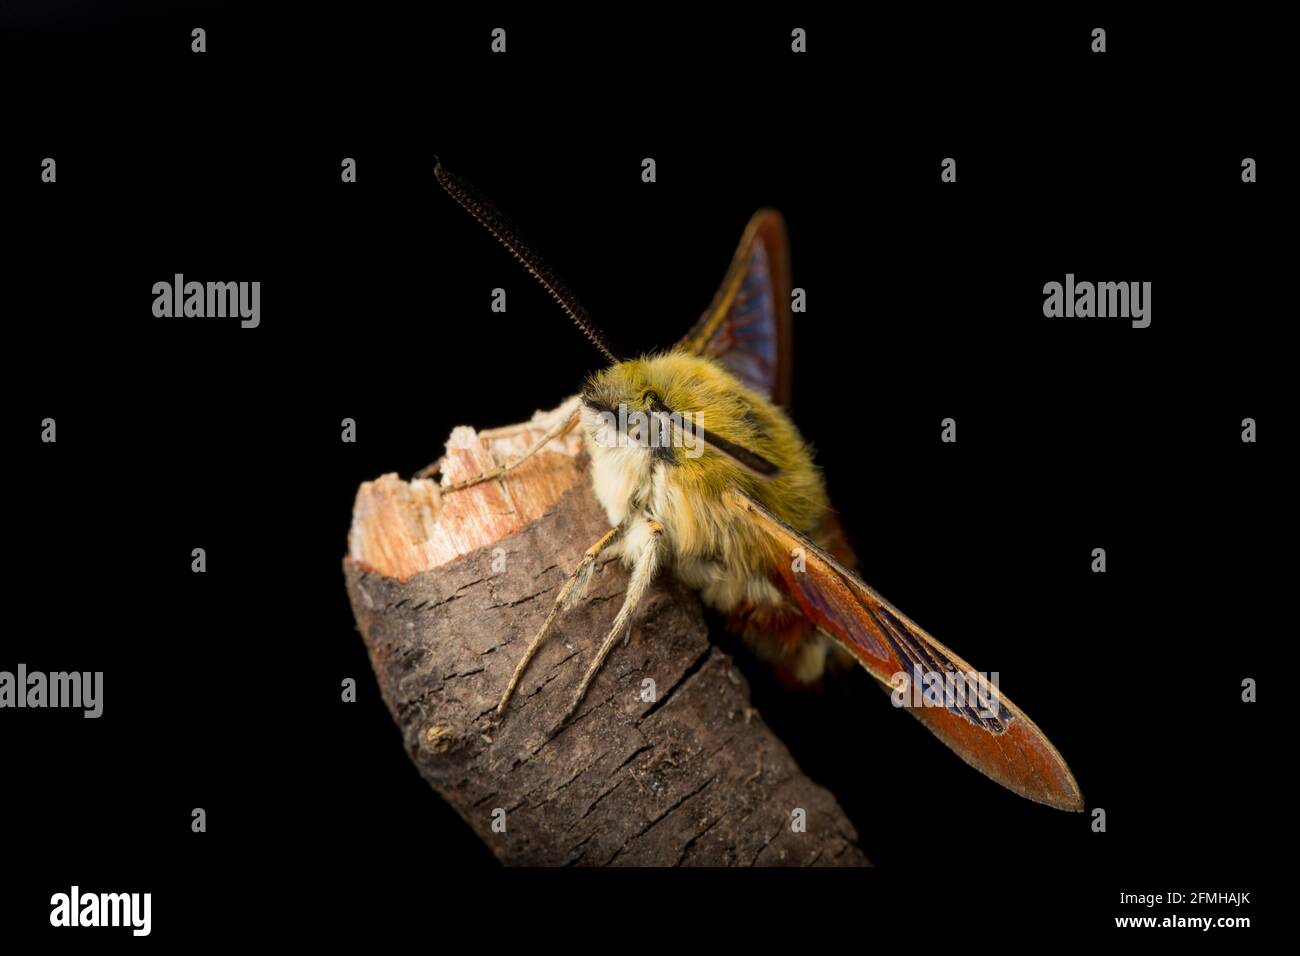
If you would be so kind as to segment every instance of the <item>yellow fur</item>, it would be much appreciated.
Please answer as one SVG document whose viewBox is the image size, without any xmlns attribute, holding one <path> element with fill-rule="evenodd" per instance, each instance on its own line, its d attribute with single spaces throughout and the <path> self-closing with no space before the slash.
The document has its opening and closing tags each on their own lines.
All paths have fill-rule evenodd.
<svg viewBox="0 0 1300 956">
<path fill-rule="evenodd" d="M 700 457 L 691 457 L 683 446 L 673 447 L 674 462 L 659 461 L 646 446 L 610 447 L 609 441 L 597 441 L 598 417 L 591 404 L 583 405 L 582 420 L 591 457 L 594 488 L 612 525 L 628 524 L 619 546 L 625 563 L 634 568 L 646 547 L 652 547 L 649 522 L 661 523 L 664 560 L 685 583 L 699 591 L 706 603 L 727 614 L 742 608 L 789 608 L 789 602 L 771 580 L 772 561 L 790 561 L 793 556 L 774 553 L 770 538 L 730 505 L 725 493 L 730 486 L 740 488 L 794 528 L 812 535 L 829 507 L 823 480 L 812 460 L 812 453 L 787 415 L 711 359 L 674 351 L 621 362 L 590 377 L 583 394 L 597 406 L 648 412 L 652 392 L 673 412 L 700 415 L 699 423 L 707 431 L 755 453 L 778 467 L 777 476 L 760 477 L 707 445 Z M 808 681 L 820 675 L 826 651 L 819 646 L 801 648 L 795 672 Z"/>
</svg>

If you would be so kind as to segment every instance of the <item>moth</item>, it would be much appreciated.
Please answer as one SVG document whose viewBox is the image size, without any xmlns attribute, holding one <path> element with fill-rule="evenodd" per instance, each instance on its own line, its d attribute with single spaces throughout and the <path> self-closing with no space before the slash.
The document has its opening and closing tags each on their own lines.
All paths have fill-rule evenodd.
<svg viewBox="0 0 1300 956">
<path fill-rule="evenodd" d="M 562 586 L 546 618 L 519 660 L 496 710 L 501 718 L 531 661 L 562 615 L 579 601 L 601 555 L 618 556 L 630 572 L 624 601 L 560 723 L 572 715 L 617 641 L 628 636 L 635 612 L 657 574 L 668 570 L 693 589 L 760 653 L 799 681 L 815 682 L 834 659 L 855 661 L 886 688 L 925 692 L 900 695 L 909 710 L 965 762 L 1022 797 L 1064 810 L 1082 811 L 1083 796 L 1065 760 L 1038 727 L 989 681 L 862 581 L 809 449 L 784 409 L 791 390 L 790 266 L 785 223 L 777 211 L 762 209 L 751 218 L 714 300 L 685 336 L 667 351 L 626 359 L 618 357 L 587 311 L 496 206 L 437 162 L 434 175 L 443 188 L 521 262 L 608 360 L 563 407 L 562 419 L 520 456 L 473 478 L 442 486 L 444 495 L 501 476 L 576 427 L 583 432 L 594 490 L 611 528 L 588 548 Z"/>
</svg>

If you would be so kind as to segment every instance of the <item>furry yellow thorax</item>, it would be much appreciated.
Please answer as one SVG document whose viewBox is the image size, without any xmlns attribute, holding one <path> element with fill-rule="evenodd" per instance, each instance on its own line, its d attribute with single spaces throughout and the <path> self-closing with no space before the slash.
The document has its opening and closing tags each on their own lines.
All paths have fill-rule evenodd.
<svg viewBox="0 0 1300 956">
<path fill-rule="evenodd" d="M 778 467 L 775 477 L 761 477 L 709 446 L 693 458 L 684 447 L 672 447 L 672 461 L 665 470 L 666 480 L 672 484 L 676 508 L 698 509 L 719 506 L 728 487 L 739 487 L 797 530 L 811 533 L 826 512 L 828 502 L 821 473 L 813 463 L 812 449 L 805 443 L 786 413 L 752 390 L 715 360 L 672 350 L 628 360 L 591 375 L 582 393 L 588 405 L 616 411 L 621 403 L 631 410 L 648 412 L 656 396 L 671 412 L 694 416 L 707 431 L 755 453 Z M 708 540 L 694 540 L 717 530 L 707 527 L 713 520 L 694 520 L 685 513 L 677 523 L 684 539 L 674 543 L 678 549 L 693 552 L 708 550 Z"/>
</svg>

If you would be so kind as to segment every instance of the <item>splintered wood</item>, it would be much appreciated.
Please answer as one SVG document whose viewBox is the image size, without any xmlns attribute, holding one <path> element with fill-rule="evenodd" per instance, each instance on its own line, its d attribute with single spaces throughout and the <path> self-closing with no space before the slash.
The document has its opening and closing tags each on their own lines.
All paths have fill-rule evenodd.
<svg viewBox="0 0 1300 956">
<path fill-rule="evenodd" d="M 393 473 L 362 484 L 356 497 L 349 540 L 349 557 L 365 567 L 401 581 L 444 564 L 512 534 L 545 513 L 582 474 L 582 439 L 578 428 L 553 441 L 499 481 L 488 481 L 443 497 L 440 486 L 469 478 L 521 456 L 572 408 L 571 399 L 552 411 L 538 411 L 530 422 L 480 432 L 466 425 L 455 428 L 446 444 L 446 453 L 438 464 L 441 480 L 421 477 L 406 483 Z"/>
</svg>

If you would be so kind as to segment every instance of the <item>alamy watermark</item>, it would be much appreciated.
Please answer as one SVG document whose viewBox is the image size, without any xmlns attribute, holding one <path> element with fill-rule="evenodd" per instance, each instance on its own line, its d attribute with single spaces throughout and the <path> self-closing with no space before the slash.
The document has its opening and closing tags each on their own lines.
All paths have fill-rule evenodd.
<svg viewBox="0 0 1300 956">
<path fill-rule="evenodd" d="M 687 458 L 699 458 L 704 452 L 703 413 L 654 410 L 647 412 L 629 409 L 625 403 L 620 403 L 617 411 L 602 411 L 596 414 L 597 426 L 594 442 L 602 448 L 626 448 L 630 447 L 661 448 L 682 447 Z"/>
<path fill-rule="evenodd" d="M 84 718 L 99 718 L 103 709 L 102 685 L 104 672 L 55 672 L 48 674 L 38 671 L 28 671 L 25 664 L 19 663 L 16 672 L 0 671 L 0 708 L 61 708 L 84 709 Z"/>
<path fill-rule="evenodd" d="M 996 719 L 1000 716 L 999 673 L 923 670 L 915 665 L 910 673 L 903 671 L 896 672 L 890 679 L 892 701 L 896 707 L 936 707 L 948 709 L 972 709 L 983 719 Z"/>
<path fill-rule="evenodd" d="M 175 274 L 172 282 L 160 281 L 153 284 L 153 315 L 159 318 L 206 318 L 239 317 L 243 328 L 256 328 L 260 323 L 260 281 L 222 282 L 185 282 L 183 274 Z"/>
<path fill-rule="evenodd" d="M 57 893 L 51 896 L 50 924 L 55 927 L 130 927 L 134 936 L 148 936 L 151 931 L 151 893 L 82 893 L 79 886 L 74 884 L 68 893 Z"/>
<path fill-rule="evenodd" d="M 1047 318 L 1129 318 L 1134 328 L 1145 328 L 1151 325 L 1151 282 L 1104 282 L 1076 281 L 1073 273 L 1067 273 L 1064 284 L 1054 281 L 1046 283 L 1043 288 L 1044 299 L 1043 312 Z"/>
</svg>

